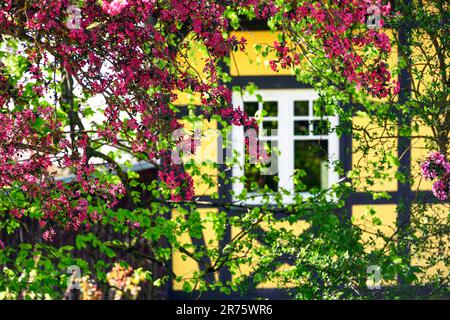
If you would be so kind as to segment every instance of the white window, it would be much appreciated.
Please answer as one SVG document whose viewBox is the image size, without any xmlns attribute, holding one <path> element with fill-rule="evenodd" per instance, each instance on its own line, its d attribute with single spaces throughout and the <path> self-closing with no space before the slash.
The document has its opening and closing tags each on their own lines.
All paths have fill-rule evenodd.
<svg viewBox="0 0 450 320">
<path fill-rule="evenodd" d="M 266 141 L 270 147 L 276 146 L 280 153 L 275 164 L 278 178 L 278 183 L 273 175 L 264 175 L 254 166 L 246 170 L 243 169 L 245 154 L 244 131 L 243 127 L 234 127 L 232 135 L 233 147 L 240 156 L 240 166 L 233 167 L 233 177 L 247 176 L 248 183 L 237 182 L 233 183 L 233 191 L 239 195 L 246 187 L 249 191 L 249 183 L 254 182 L 261 186 L 266 185 L 276 192 L 281 187 L 290 191 L 295 190 L 292 177 L 295 169 L 304 169 L 307 174 L 302 180 L 308 188 L 317 187 L 325 190 L 338 181 L 339 177 L 332 164 L 339 159 L 339 141 L 334 129 L 330 130 L 338 124 L 337 117 L 316 115 L 314 111 L 314 101 L 319 97 L 313 89 L 276 89 L 272 90 L 258 90 L 254 95 L 234 93 L 233 98 L 233 104 L 244 109 L 250 117 L 258 111 L 265 110 L 265 115 L 259 129 L 268 131 L 260 137 L 262 141 Z M 258 195 L 253 194 L 247 203 L 252 204 L 259 204 Z M 263 101 L 259 103 L 256 95 L 260 95 Z M 271 135 L 271 130 L 276 130 L 276 135 Z M 289 203 L 290 198 L 286 196 L 284 200 Z"/>
</svg>

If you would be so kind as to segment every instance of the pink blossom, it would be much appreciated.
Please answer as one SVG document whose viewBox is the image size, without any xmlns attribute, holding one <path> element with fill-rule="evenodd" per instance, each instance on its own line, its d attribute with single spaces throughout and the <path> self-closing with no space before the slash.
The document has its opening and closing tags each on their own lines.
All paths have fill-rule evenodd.
<svg viewBox="0 0 450 320">
<path fill-rule="evenodd" d="M 424 178 L 430 180 L 434 179 L 438 177 L 442 177 L 445 175 L 450 173 L 450 165 L 445 158 L 440 152 L 435 151 L 430 154 L 425 161 L 421 164 L 421 168 Z"/>
<path fill-rule="evenodd" d="M 103 2 L 102 9 L 107 13 L 112 16 L 115 16 L 121 13 L 123 9 L 127 6 L 128 6 L 128 1 L 126 0 L 113 0 L 113 1 L 109 3 L 105 0 L 103 0 Z"/>
<path fill-rule="evenodd" d="M 51 242 L 53 241 L 55 236 L 56 236 L 56 234 L 53 228 L 51 228 L 43 232 L 43 239 L 46 241 Z"/>
<path fill-rule="evenodd" d="M 445 182 L 441 180 L 439 180 L 435 182 L 432 187 L 432 191 L 436 198 L 443 201 L 448 199 L 449 192 L 450 190 L 448 181 Z"/>
</svg>

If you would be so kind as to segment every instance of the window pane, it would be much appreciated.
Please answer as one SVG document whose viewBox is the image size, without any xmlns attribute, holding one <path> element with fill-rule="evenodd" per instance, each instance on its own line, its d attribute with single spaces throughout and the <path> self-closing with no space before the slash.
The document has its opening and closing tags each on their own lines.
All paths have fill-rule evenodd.
<svg viewBox="0 0 450 320">
<path fill-rule="evenodd" d="M 278 116 L 278 103 L 275 101 L 271 101 L 273 102 L 264 102 L 263 105 L 263 110 L 265 110 L 267 114 L 266 116 L 271 116 L 275 117 Z"/>
<path fill-rule="evenodd" d="M 244 110 L 250 117 L 254 117 L 256 113 L 258 110 L 258 102 L 245 102 L 244 105 Z"/>
<path fill-rule="evenodd" d="M 309 133 L 309 122 L 307 121 L 295 121 L 294 124 L 294 134 L 297 135 L 308 135 Z"/>
<path fill-rule="evenodd" d="M 247 161 L 244 169 L 246 180 L 246 187 L 247 191 L 258 191 L 252 188 L 252 183 L 256 183 L 259 188 L 264 188 L 265 184 L 270 189 L 274 191 L 278 191 L 278 186 L 277 175 L 265 175 L 261 174 L 261 169 L 257 168 L 255 164 L 251 164 Z M 270 157 L 271 143 L 269 140 L 264 142 L 264 149 L 267 150 L 267 156 Z M 271 165 L 270 160 L 264 167 L 270 168 Z M 247 153 L 248 156 L 248 150 Z"/>
<path fill-rule="evenodd" d="M 307 190 L 313 187 L 324 189 L 328 187 L 328 170 L 327 166 L 328 150 L 328 141 L 324 140 L 321 141 L 316 140 L 312 141 L 295 141 L 294 162 L 295 169 L 303 169 L 308 174 L 302 178 L 303 183 L 307 186 Z"/>
<path fill-rule="evenodd" d="M 270 136 L 276 134 L 271 130 L 277 130 L 278 128 L 278 121 L 263 121 L 262 124 L 262 129 L 268 131 L 264 132 L 264 135 Z"/>
<path fill-rule="evenodd" d="M 256 183 L 259 187 L 259 188 L 263 188 L 266 184 L 269 189 L 276 191 L 278 190 L 278 183 L 275 179 L 276 175 L 261 175 L 260 169 L 253 165 L 248 168 L 246 168 L 245 173 L 246 179 L 247 177 L 246 183 L 246 187 L 247 191 L 251 192 L 252 191 L 256 191 L 258 190 L 252 189 L 252 183 Z"/>
<path fill-rule="evenodd" d="M 326 120 L 315 120 L 317 121 L 313 121 L 313 134 L 316 135 L 326 135 L 328 134 L 330 129 L 330 125 L 328 121 Z"/>
<path fill-rule="evenodd" d="M 295 101 L 294 104 L 294 115 L 297 116 L 308 116 L 309 114 L 309 108 L 308 101 Z"/>
</svg>

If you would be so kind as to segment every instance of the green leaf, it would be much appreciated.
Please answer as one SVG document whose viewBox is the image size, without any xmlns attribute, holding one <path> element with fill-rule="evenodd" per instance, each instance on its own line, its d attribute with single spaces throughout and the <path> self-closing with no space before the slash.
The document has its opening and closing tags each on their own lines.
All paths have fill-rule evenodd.
<svg viewBox="0 0 450 320">
<path fill-rule="evenodd" d="M 186 281 L 183 283 L 182 290 L 185 292 L 189 293 L 193 291 L 192 284 L 191 286 L 190 282 Z"/>
</svg>

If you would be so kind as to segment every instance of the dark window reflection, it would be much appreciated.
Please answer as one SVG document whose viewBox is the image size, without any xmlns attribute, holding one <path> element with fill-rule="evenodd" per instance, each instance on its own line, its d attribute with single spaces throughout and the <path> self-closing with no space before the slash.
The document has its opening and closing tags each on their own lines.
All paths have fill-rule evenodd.
<svg viewBox="0 0 450 320">
<path fill-rule="evenodd" d="M 294 162 L 295 169 L 303 169 L 308 174 L 301 179 L 308 189 L 315 187 L 323 189 L 327 188 L 328 182 L 328 172 L 327 168 L 328 150 L 328 141 L 324 140 L 320 141 L 316 140 L 308 141 L 300 141 L 296 140 L 294 145 L 295 149 L 294 154 L 295 159 Z"/>
</svg>

